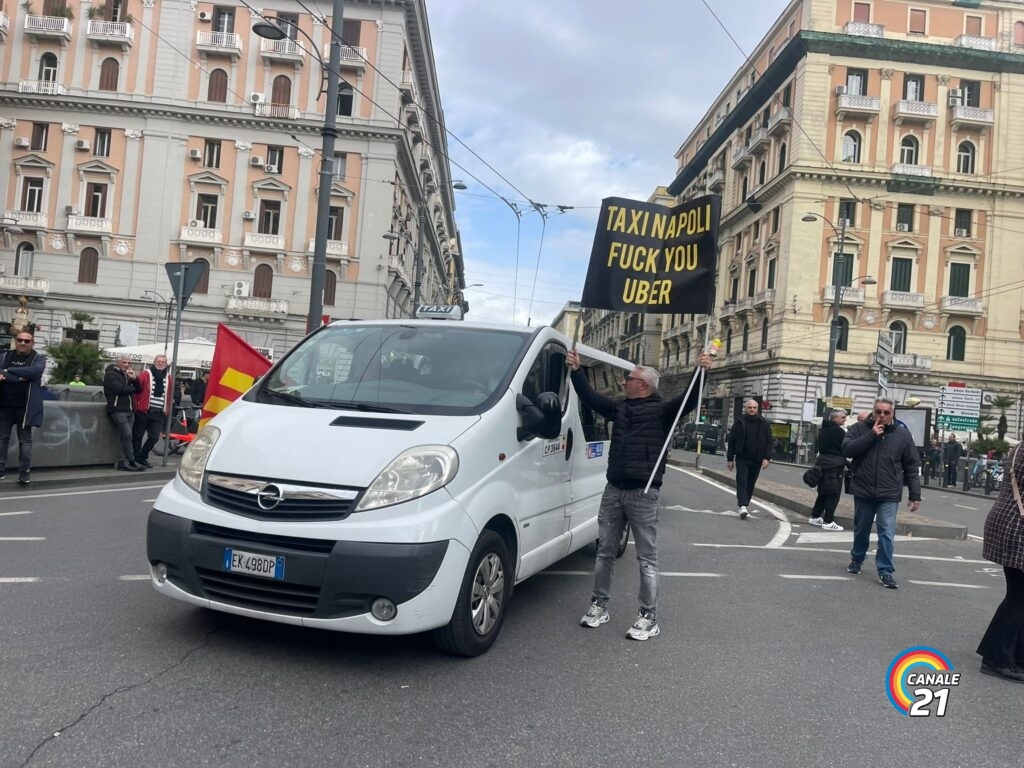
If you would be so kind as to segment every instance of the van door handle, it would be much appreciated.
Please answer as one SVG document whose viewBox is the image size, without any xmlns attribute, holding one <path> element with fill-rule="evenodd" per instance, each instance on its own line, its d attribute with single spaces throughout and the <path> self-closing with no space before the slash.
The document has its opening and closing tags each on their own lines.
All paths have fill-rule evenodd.
<svg viewBox="0 0 1024 768">
<path fill-rule="evenodd" d="M 572 448 L 573 444 L 573 432 L 571 428 L 567 431 L 567 441 L 565 455 L 565 460 L 569 461 L 571 457 Z"/>
</svg>

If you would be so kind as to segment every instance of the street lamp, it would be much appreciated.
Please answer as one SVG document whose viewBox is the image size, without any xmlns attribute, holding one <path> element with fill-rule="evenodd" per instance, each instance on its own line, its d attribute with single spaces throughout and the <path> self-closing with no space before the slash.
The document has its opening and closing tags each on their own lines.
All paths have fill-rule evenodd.
<svg viewBox="0 0 1024 768">
<path fill-rule="evenodd" d="M 290 27 L 303 35 L 312 44 L 312 51 L 322 68 L 326 68 L 326 99 L 322 141 L 313 260 L 311 275 L 309 306 L 307 320 L 307 333 L 319 328 L 323 321 L 323 299 L 326 270 L 326 254 L 330 213 L 331 189 L 333 174 L 335 140 L 337 136 L 337 120 L 341 56 L 341 39 L 343 27 L 343 0 L 333 0 L 330 34 L 330 54 L 326 67 L 317 49 L 316 44 L 309 35 L 296 26 Z M 266 39 L 279 40 L 286 38 L 287 34 L 280 26 L 265 20 L 254 24 L 252 29 L 255 34 Z"/>
<path fill-rule="evenodd" d="M 165 322 L 164 354 L 166 355 L 169 343 L 170 328 L 171 316 L 173 307 L 173 303 L 169 300 L 165 300 L 162 294 L 154 290 L 146 289 L 140 299 L 152 300 L 156 303 L 166 304 L 167 310 Z M 148 294 L 152 294 L 157 299 L 151 299 Z"/>
<path fill-rule="evenodd" d="M 819 219 L 825 222 L 832 228 L 838 239 L 838 250 L 835 261 L 832 266 L 833 272 L 833 299 L 828 358 L 826 371 L 825 394 L 826 398 L 832 397 L 835 361 L 835 357 L 840 335 L 840 312 L 843 294 L 846 286 L 842 284 L 840 267 L 844 265 L 845 255 L 844 251 L 847 220 L 844 216 L 841 220 L 841 225 L 838 230 L 831 220 L 821 214 L 807 213 L 801 219 L 805 222 L 812 222 Z M 871 276 L 866 276 L 859 278 L 853 278 L 850 282 L 861 282 L 865 285 L 874 285 L 878 282 Z"/>
</svg>

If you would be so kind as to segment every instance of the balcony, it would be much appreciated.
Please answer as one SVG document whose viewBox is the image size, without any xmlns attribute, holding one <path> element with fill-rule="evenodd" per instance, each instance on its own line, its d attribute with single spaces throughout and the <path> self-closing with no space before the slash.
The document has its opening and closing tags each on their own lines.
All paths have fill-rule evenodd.
<svg viewBox="0 0 1024 768">
<path fill-rule="evenodd" d="M 406 70 L 402 72 L 401 80 L 399 85 L 401 94 L 403 99 L 408 102 L 418 102 L 418 97 L 414 73 L 410 70 Z"/>
<path fill-rule="evenodd" d="M 347 257 L 349 252 L 348 242 L 339 240 L 328 240 L 326 250 L 327 257 L 332 258 L 340 258 Z M 315 247 L 315 239 L 309 239 L 308 254 L 313 254 Z"/>
<path fill-rule="evenodd" d="M 965 126 L 991 127 L 994 123 L 994 110 L 990 108 L 985 108 L 965 106 L 956 106 L 952 108 L 951 117 L 951 123 L 954 127 Z"/>
<path fill-rule="evenodd" d="M 71 232 L 86 233 L 94 233 L 98 234 L 105 233 L 112 233 L 112 219 L 78 215 L 68 215 L 67 231 Z"/>
<path fill-rule="evenodd" d="M 893 369 L 907 371 L 927 371 L 932 369 L 932 357 L 914 354 L 893 354 L 892 359 L 892 365 Z M 874 355 L 872 352 L 871 358 L 872 364 L 874 361 Z"/>
<path fill-rule="evenodd" d="M 251 249 L 279 251 L 285 250 L 285 237 L 281 235 L 269 233 L 250 232 L 244 234 L 243 241 L 244 247 Z"/>
<path fill-rule="evenodd" d="M 42 16 L 28 15 L 25 20 L 24 30 L 26 35 L 33 37 L 39 40 L 58 40 L 64 42 L 70 40 L 72 32 L 72 21 L 67 18 L 55 16 Z"/>
<path fill-rule="evenodd" d="M 130 49 L 133 43 L 134 29 L 132 24 L 127 22 L 99 21 L 89 20 L 87 27 L 87 38 L 98 45 L 111 45 L 118 46 L 125 50 Z"/>
<path fill-rule="evenodd" d="M 0 40 L 4 40 L 9 32 L 9 18 L 7 14 L 0 9 Z"/>
<path fill-rule="evenodd" d="M 707 183 L 707 188 L 713 192 L 719 192 L 725 187 L 725 176 L 723 168 L 713 168 L 708 172 Z"/>
<path fill-rule="evenodd" d="M 982 315 L 984 312 L 984 305 L 982 299 L 956 296 L 942 296 L 940 302 L 940 312 L 948 314 L 969 315 Z"/>
<path fill-rule="evenodd" d="M 197 31 L 196 49 L 208 56 L 226 56 L 236 61 L 240 58 L 242 51 L 241 35 L 235 33 L 208 31 Z"/>
<path fill-rule="evenodd" d="M 223 241 L 223 234 L 220 229 L 208 228 L 201 225 L 194 226 L 190 225 L 181 228 L 180 236 L 180 240 L 203 244 L 221 244 Z"/>
<path fill-rule="evenodd" d="M 840 120 L 849 116 L 865 118 L 869 120 L 880 112 L 880 98 L 862 95 L 842 94 L 837 97 L 836 113 Z"/>
<path fill-rule="evenodd" d="M 746 297 L 740 299 L 736 302 L 735 309 L 737 315 L 744 315 L 752 311 L 754 303 L 754 297 Z"/>
<path fill-rule="evenodd" d="M 924 293 L 919 293 L 889 290 L 891 291 L 882 291 L 881 306 L 892 309 L 924 309 Z"/>
<path fill-rule="evenodd" d="M 770 145 L 770 136 L 767 127 L 761 127 L 754 131 L 747 146 L 748 151 L 752 153 L 759 154 L 767 150 Z"/>
<path fill-rule="evenodd" d="M 766 289 L 756 294 L 753 300 L 753 304 L 755 308 L 761 308 L 774 305 L 776 292 L 775 289 Z"/>
<path fill-rule="evenodd" d="M 227 300 L 225 311 L 227 315 L 250 319 L 274 321 L 283 321 L 287 318 L 289 305 L 288 301 L 254 297 L 246 297 L 230 296 Z"/>
<path fill-rule="evenodd" d="M 305 60 L 305 50 L 297 41 L 289 39 L 275 40 L 260 38 L 260 51 L 262 58 L 268 61 L 275 61 L 290 62 L 298 64 L 303 64 Z"/>
<path fill-rule="evenodd" d="M 736 312 L 736 304 L 735 299 L 731 301 L 727 301 L 721 308 L 719 312 L 719 319 L 722 320 L 733 317 Z"/>
<path fill-rule="evenodd" d="M 367 66 L 366 57 L 366 47 L 355 47 L 341 44 L 341 66 L 351 68 L 363 69 Z M 323 51 L 323 61 L 329 61 L 330 53 L 330 44 L 324 46 Z"/>
<path fill-rule="evenodd" d="M 767 128 L 768 134 L 775 137 L 788 131 L 791 125 L 792 119 L 790 109 L 783 107 L 770 116 Z"/>
<path fill-rule="evenodd" d="M 726 353 L 726 364 L 733 364 L 741 366 L 745 365 L 751 362 L 752 358 L 752 353 L 749 351 L 736 351 L 738 352 Z"/>
<path fill-rule="evenodd" d="M 4 214 L 5 218 L 14 219 L 17 223 L 17 227 L 35 229 L 48 227 L 48 214 L 44 212 L 32 212 L 13 210 L 7 210 Z"/>
<path fill-rule="evenodd" d="M 297 119 L 301 116 L 301 112 L 299 108 L 291 105 L 262 103 L 254 105 L 254 115 L 274 119 L 284 119 L 293 120 Z"/>
<path fill-rule="evenodd" d="M 907 100 L 900 100 L 895 103 L 893 109 L 893 117 L 898 125 L 904 122 L 930 122 L 936 120 L 938 116 L 938 107 L 936 103 Z"/>
<path fill-rule="evenodd" d="M 841 288 L 841 306 L 863 305 L 865 300 L 865 289 L 860 287 L 846 286 Z M 835 286 L 831 285 L 826 285 L 823 290 L 823 299 L 825 303 L 833 303 L 835 295 Z"/>
<path fill-rule="evenodd" d="M 910 176 L 932 177 L 932 167 L 905 163 L 896 163 L 891 168 L 891 173 L 899 175 Z"/>
<path fill-rule="evenodd" d="M 957 37 L 954 42 L 956 46 L 985 51 L 996 51 L 997 45 L 995 38 L 984 37 L 964 34 Z"/>
<path fill-rule="evenodd" d="M 750 154 L 745 146 L 738 146 L 733 149 L 731 156 L 731 167 L 735 170 L 739 170 L 750 163 L 752 159 Z"/>
<path fill-rule="evenodd" d="M 18 93 L 24 93 L 54 96 L 62 96 L 67 94 L 67 88 L 63 85 L 53 81 L 35 80 L 20 80 L 18 86 Z"/>
<path fill-rule="evenodd" d="M 884 37 L 884 25 L 850 21 L 845 24 L 843 28 L 843 33 L 848 35 L 880 38 Z"/>
<path fill-rule="evenodd" d="M 0 295 L 9 296 L 17 296 L 24 295 L 30 298 L 35 297 L 43 297 L 49 293 L 49 278 L 8 276 L 0 275 Z"/>
</svg>

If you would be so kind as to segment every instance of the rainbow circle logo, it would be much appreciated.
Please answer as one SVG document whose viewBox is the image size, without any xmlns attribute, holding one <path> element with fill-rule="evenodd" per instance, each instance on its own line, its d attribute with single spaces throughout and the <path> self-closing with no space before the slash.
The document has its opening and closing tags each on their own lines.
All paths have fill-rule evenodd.
<svg viewBox="0 0 1024 768">
<path fill-rule="evenodd" d="M 915 672 L 926 672 L 940 673 L 952 672 L 954 668 L 947 657 L 936 649 L 925 646 L 916 646 L 904 650 L 892 660 L 887 673 L 887 695 L 893 706 L 902 714 L 907 715 L 911 714 L 910 709 L 916 700 L 908 685 L 908 677 Z"/>
</svg>

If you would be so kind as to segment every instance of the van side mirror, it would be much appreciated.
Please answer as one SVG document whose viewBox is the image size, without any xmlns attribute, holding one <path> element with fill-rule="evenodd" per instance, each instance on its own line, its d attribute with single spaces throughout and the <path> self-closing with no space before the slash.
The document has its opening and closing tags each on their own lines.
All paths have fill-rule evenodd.
<svg viewBox="0 0 1024 768">
<path fill-rule="evenodd" d="M 544 392 L 537 395 L 535 401 L 521 394 L 516 396 L 516 406 L 522 420 L 522 426 L 517 429 L 517 440 L 523 441 L 537 435 L 549 440 L 559 436 L 561 432 L 561 404 L 557 394 L 550 392 Z"/>
</svg>

